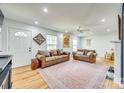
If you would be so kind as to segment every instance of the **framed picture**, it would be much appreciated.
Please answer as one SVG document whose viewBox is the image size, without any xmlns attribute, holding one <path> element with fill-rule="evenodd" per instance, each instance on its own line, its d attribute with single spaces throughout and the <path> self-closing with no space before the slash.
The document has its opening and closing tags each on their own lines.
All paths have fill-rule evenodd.
<svg viewBox="0 0 124 93">
<path fill-rule="evenodd" d="M 36 43 L 40 45 L 46 40 L 40 32 L 39 34 L 34 37 L 33 39 Z"/>
<path fill-rule="evenodd" d="M 63 48 L 69 48 L 70 46 L 70 35 L 64 35 L 63 38 Z"/>
</svg>

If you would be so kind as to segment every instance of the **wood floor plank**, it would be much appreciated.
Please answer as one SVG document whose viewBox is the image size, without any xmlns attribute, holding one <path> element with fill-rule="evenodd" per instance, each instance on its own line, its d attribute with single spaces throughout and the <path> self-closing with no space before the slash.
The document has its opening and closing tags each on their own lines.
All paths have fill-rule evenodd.
<svg viewBox="0 0 124 93">
<path fill-rule="evenodd" d="M 27 88 L 31 88 L 35 89 L 36 88 L 40 88 L 42 86 L 47 85 L 42 81 L 40 80 L 42 79 L 38 79 L 31 81 L 29 81 L 25 82 L 27 81 L 24 82 L 23 80 L 19 82 L 14 84 L 15 87 L 17 88 L 21 88 L 26 89 Z M 19 85 L 19 86 L 18 87 L 18 85 Z"/>
</svg>

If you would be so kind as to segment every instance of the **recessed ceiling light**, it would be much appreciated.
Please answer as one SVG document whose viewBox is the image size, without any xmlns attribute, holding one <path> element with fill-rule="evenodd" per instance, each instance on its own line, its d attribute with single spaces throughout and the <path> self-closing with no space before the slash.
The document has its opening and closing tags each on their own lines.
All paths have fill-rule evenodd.
<svg viewBox="0 0 124 93">
<path fill-rule="evenodd" d="M 38 24 L 38 21 L 35 21 L 34 24 Z"/>
<path fill-rule="evenodd" d="M 105 21 L 104 17 L 101 21 L 101 22 L 105 22 Z"/>
<path fill-rule="evenodd" d="M 108 32 L 110 32 L 110 29 L 105 30 Z"/>
<path fill-rule="evenodd" d="M 48 11 L 48 9 L 47 8 L 43 8 L 43 12 L 47 13 Z"/>
</svg>

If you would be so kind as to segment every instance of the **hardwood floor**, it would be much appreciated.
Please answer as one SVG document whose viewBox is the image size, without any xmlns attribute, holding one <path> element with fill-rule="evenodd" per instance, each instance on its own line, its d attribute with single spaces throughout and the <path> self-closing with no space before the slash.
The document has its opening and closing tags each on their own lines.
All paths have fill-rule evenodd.
<svg viewBox="0 0 124 93">
<path fill-rule="evenodd" d="M 20 67 L 12 69 L 12 77 L 13 87 L 11 88 L 18 89 L 47 89 L 49 88 L 47 84 L 41 76 L 36 70 L 31 70 L 30 66 L 22 66 L 24 67 Z M 112 82 L 114 81 L 107 79 L 106 79 L 104 83 L 104 87 L 102 88 L 107 89 L 105 88 L 110 89 L 116 89 L 121 88 L 116 84 Z M 97 60 L 96 64 L 111 66 L 113 66 L 114 63 L 111 61 L 106 60 L 103 58 L 97 58 Z M 71 59 L 72 61 L 72 58 Z"/>
<path fill-rule="evenodd" d="M 18 89 L 44 89 L 48 88 L 47 84 L 46 83 L 40 75 L 41 74 L 38 74 L 36 70 L 31 70 L 30 66 L 26 66 L 22 67 L 16 68 L 12 70 L 12 77 L 13 87 L 11 88 Z"/>
</svg>

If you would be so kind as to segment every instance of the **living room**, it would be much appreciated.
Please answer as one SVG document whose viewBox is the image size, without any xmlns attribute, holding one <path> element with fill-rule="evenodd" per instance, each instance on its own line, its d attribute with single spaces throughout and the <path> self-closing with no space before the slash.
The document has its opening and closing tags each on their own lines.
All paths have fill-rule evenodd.
<svg viewBox="0 0 124 93">
<path fill-rule="evenodd" d="M 110 57 L 110 53 L 114 51 L 115 53 L 115 46 L 114 42 L 119 40 L 118 24 L 118 15 L 120 15 L 120 11 L 121 4 L 99 4 L 101 3 L 96 4 L 88 3 L 90 4 L 85 3 L 81 4 L 41 4 L 0 4 L 0 8 L 4 17 L 2 25 L 2 29 L 0 33 L 0 50 L 5 53 L 9 53 L 13 55 L 12 64 L 12 68 L 13 74 L 12 78 L 13 82 L 13 88 L 36 88 L 37 85 L 33 86 L 25 86 L 24 83 L 29 80 L 29 78 L 24 80 L 25 77 L 17 74 L 23 73 L 24 76 L 29 75 L 33 75 L 30 73 L 36 73 L 38 69 L 43 69 L 43 72 L 41 70 L 39 75 L 38 73 L 38 78 L 44 82 L 46 87 L 44 88 L 53 88 L 57 89 L 70 88 L 103 88 L 100 84 L 95 82 L 99 78 L 95 73 L 99 73 L 101 79 L 100 82 L 102 83 L 105 77 L 110 66 L 114 66 L 114 59 L 112 54 Z M 85 87 L 86 83 L 81 82 L 82 85 L 80 85 L 79 81 L 72 83 L 73 79 L 68 83 L 64 82 L 67 82 L 69 78 L 66 78 L 67 80 L 63 81 L 63 82 L 68 85 L 63 85 L 57 86 L 52 83 L 58 82 L 57 84 L 61 82 L 50 79 L 50 73 L 48 74 L 49 78 L 44 75 L 43 77 L 42 75 L 44 71 L 53 71 L 49 69 L 59 70 L 59 67 L 66 70 L 60 73 L 66 76 L 68 71 L 67 67 L 73 66 L 77 64 L 77 63 L 81 64 L 74 68 L 76 69 L 77 67 L 81 68 L 82 63 L 85 66 L 89 67 L 94 64 L 94 67 L 90 68 L 84 68 L 85 70 L 83 73 L 86 75 L 86 70 L 91 69 L 96 68 L 100 70 L 101 68 L 101 72 L 97 72 L 96 69 L 94 75 L 91 74 L 96 80 L 93 80 L 94 85 L 90 83 Z M 42 56 L 37 56 L 38 50 L 41 55 L 43 51 L 47 51 L 51 52 L 46 57 L 55 56 L 59 56 L 55 53 L 49 51 L 59 49 L 59 52 L 63 52 L 63 55 L 69 55 L 65 57 L 61 57 L 62 60 L 54 61 L 52 65 L 53 58 L 51 59 L 42 59 Z M 78 58 L 74 55 L 77 50 L 81 50 L 85 55 L 83 49 L 88 51 L 90 55 L 94 57 L 88 58 Z M 118 82 L 117 86 L 114 81 L 110 79 L 105 84 L 112 82 L 111 88 L 122 88 Z M 82 78 L 84 76 L 79 76 L 78 78 L 84 79 L 89 78 L 88 80 L 92 80 L 90 76 L 91 71 L 87 72 L 89 76 Z M 42 67 L 35 67 L 39 61 L 41 61 L 40 66 Z M 34 60 L 33 67 L 35 70 L 29 69 Z M 50 62 L 43 64 L 43 61 L 51 60 Z M 59 73 L 55 72 L 53 77 L 59 75 Z M 26 68 L 30 72 L 24 73 Z M 108 66 L 107 71 L 103 65 Z M 71 77 L 75 74 L 71 74 L 67 77 Z M 115 70 L 121 69 L 116 66 Z M 96 51 L 92 54 L 90 50 Z M 75 72 L 81 69 L 79 69 L 75 70 L 71 70 Z M 97 68 L 97 64 L 100 64 L 100 67 Z M 110 88 L 108 84 L 105 88 Z M 71 60 L 70 66 L 67 65 Z M 104 59 L 106 55 L 108 59 Z M 37 88 L 41 88 L 40 84 Z M 103 75 L 100 74 L 103 70 Z M 63 64 L 66 66 L 62 68 Z M 59 62 L 61 64 L 55 64 Z M 77 72 L 77 76 L 80 74 Z M 30 83 L 34 81 L 29 81 Z M 78 52 L 79 54 L 82 52 Z M 74 63 L 73 65 L 73 61 L 75 61 Z M 87 61 L 89 62 L 84 62 Z M 35 79 L 30 79 L 33 80 Z"/>
</svg>

